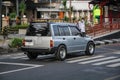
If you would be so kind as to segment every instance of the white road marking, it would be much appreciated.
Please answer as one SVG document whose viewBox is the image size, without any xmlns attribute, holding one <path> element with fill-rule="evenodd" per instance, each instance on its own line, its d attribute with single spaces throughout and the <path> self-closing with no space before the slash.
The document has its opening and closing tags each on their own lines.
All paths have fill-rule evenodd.
<svg viewBox="0 0 120 80">
<path fill-rule="evenodd" d="M 111 63 L 116 62 L 120 62 L 120 59 L 112 59 L 114 60 L 105 61 L 97 63 L 91 64 L 94 65 L 101 65 Z"/>
<path fill-rule="evenodd" d="M 108 57 L 99 59 L 87 61 L 81 62 L 77 64 L 86 64 L 95 62 L 107 60 L 117 58 L 115 57 L 111 56 L 113 57 Z"/>
<path fill-rule="evenodd" d="M 116 54 L 120 54 L 120 52 L 113 52 Z"/>
<path fill-rule="evenodd" d="M 27 57 L 24 57 L 22 58 L 21 59 L 25 60 L 30 58 Z"/>
<path fill-rule="evenodd" d="M 22 55 L 22 57 L 26 55 L 22 53 L 19 53 L 15 54 L 3 55 L 0 56 L 0 59 L 7 59 L 5 58 L 12 59 L 12 58 L 15 59 L 20 58 Z"/>
<path fill-rule="evenodd" d="M 67 63 L 73 63 L 83 61 L 93 59 L 104 57 L 105 56 L 93 56 L 95 57 L 90 57 L 82 59 L 73 60 L 71 61 L 67 61 Z"/>
<path fill-rule="evenodd" d="M 107 65 L 107 67 L 119 67 L 120 65 L 120 63 L 114 63 L 116 64 Z"/>
<path fill-rule="evenodd" d="M 0 71 L 0 75 L 5 74 L 11 73 L 15 72 L 22 71 L 35 68 L 36 68 L 41 66 L 37 66 L 33 67 L 30 67 L 19 69 L 9 71 L 1 72 Z"/>
<path fill-rule="evenodd" d="M 0 62 L 0 64 L 5 64 L 14 65 L 23 66 L 27 66 L 29 67 L 25 68 L 13 70 L 2 72 L 0 72 L 0 75 L 5 74 L 11 73 L 15 72 L 22 71 L 35 68 L 45 66 L 43 65 L 30 64 L 27 64 L 23 63 L 25 64 L 21 63 L 12 63 L 4 62 Z"/>
<path fill-rule="evenodd" d="M 14 65 L 27 66 L 42 66 L 40 65 L 32 64 L 20 63 L 14 63 L 4 62 L 0 62 L 0 64 L 3 64 Z"/>
<path fill-rule="evenodd" d="M 17 59 L 27 57 L 25 56 L 18 56 L 14 57 L 10 57 L 13 59 Z"/>
<path fill-rule="evenodd" d="M 120 75 L 118 75 L 114 76 L 103 80 L 117 80 L 115 79 L 120 78 Z"/>
</svg>

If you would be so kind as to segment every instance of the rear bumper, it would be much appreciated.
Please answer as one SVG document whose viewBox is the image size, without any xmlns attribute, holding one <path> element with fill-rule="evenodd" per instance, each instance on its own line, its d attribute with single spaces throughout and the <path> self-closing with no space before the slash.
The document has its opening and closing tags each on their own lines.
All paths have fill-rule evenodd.
<svg viewBox="0 0 120 80">
<path fill-rule="evenodd" d="M 55 52 L 57 49 L 58 48 L 36 48 L 23 46 L 21 48 L 22 51 L 27 52 L 31 52 L 42 53 L 46 53 L 50 54 Z"/>
</svg>

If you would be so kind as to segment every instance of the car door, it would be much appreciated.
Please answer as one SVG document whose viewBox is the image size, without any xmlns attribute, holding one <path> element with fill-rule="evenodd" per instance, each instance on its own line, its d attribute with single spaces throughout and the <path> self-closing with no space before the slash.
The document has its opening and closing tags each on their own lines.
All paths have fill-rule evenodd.
<svg viewBox="0 0 120 80">
<path fill-rule="evenodd" d="M 58 46 L 61 44 L 62 44 L 66 45 L 67 51 L 68 53 L 72 51 L 73 50 L 71 46 L 72 45 L 73 45 L 72 41 L 71 40 L 70 31 L 68 27 L 68 25 L 67 25 L 61 24 L 63 25 L 54 25 L 53 27 L 54 35 L 55 45 Z"/>
<path fill-rule="evenodd" d="M 78 30 L 76 26 L 70 26 L 70 28 L 72 36 L 72 43 L 75 43 L 72 45 L 74 49 L 73 52 L 77 52 L 82 51 L 85 49 L 86 41 L 84 37 L 83 37 L 79 34 L 77 33 L 80 33 L 79 28 Z"/>
<path fill-rule="evenodd" d="M 69 25 L 67 25 L 59 27 L 61 37 L 65 40 L 64 44 L 66 45 L 67 49 L 67 51 L 68 53 L 74 50 L 72 46 L 73 45 L 75 44 L 73 43 L 72 42 L 72 36 L 70 34 L 70 30 L 68 26 Z"/>
</svg>

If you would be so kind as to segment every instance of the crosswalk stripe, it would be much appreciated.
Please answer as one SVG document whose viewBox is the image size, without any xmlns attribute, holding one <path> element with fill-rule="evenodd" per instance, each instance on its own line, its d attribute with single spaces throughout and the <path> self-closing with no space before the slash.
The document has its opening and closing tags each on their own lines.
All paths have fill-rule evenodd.
<svg viewBox="0 0 120 80">
<path fill-rule="evenodd" d="M 116 54 L 120 54 L 120 52 L 113 52 Z"/>
<path fill-rule="evenodd" d="M 101 65 L 111 63 L 115 62 L 119 62 L 120 60 L 120 59 L 114 59 L 112 60 L 106 61 L 97 63 L 91 64 L 94 65 Z"/>
<path fill-rule="evenodd" d="M 42 65 L 32 64 L 20 63 L 16 63 L 4 62 L 0 62 L 0 64 L 4 64 L 13 65 L 26 66 L 44 66 Z"/>
<path fill-rule="evenodd" d="M 96 56 L 87 58 L 74 60 L 70 61 L 67 61 L 67 63 L 73 63 L 83 61 L 93 59 L 104 57 L 104 56 L 99 55 L 101 56 Z"/>
<path fill-rule="evenodd" d="M 14 57 L 10 57 L 13 59 L 17 59 L 27 57 L 25 56 L 18 56 Z"/>
<path fill-rule="evenodd" d="M 107 67 L 119 67 L 120 65 L 120 63 L 117 63 L 113 64 L 107 65 Z"/>
<path fill-rule="evenodd" d="M 79 64 L 86 64 L 95 62 L 107 60 L 117 58 L 112 56 L 111 57 L 103 58 L 94 60 L 86 61 L 78 63 Z"/>
</svg>

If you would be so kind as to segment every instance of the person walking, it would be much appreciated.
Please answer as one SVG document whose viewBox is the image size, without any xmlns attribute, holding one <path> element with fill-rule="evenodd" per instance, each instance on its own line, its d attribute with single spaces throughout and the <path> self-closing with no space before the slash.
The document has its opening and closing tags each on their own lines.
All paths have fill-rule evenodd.
<svg viewBox="0 0 120 80">
<path fill-rule="evenodd" d="M 85 29 L 85 22 L 83 17 L 82 20 L 78 22 L 79 26 L 78 26 L 82 34 L 82 36 L 86 36 Z"/>
</svg>

